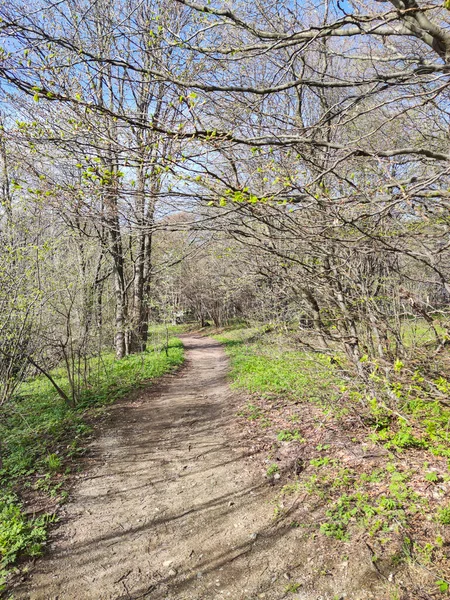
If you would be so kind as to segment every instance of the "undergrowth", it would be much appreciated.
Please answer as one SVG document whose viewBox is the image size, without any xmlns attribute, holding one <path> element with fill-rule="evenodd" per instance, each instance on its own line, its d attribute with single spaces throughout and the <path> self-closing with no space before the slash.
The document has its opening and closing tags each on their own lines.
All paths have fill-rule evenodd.
<svg viewBox="0 0 450 600">
<path fill-rule="evenodd" d="M 283 470 L 273 459 L 275 451 L 268 458 L 267 477 L 280 472 L 283 485 L 275 502 L 274 519 L 283 518 L 286 497 L 292 494 L 307 493 L 323 506 L 323 518 L 315 524 L 321 534 L 345 543 L 363 534 L 377 550 L 373 557 L 374 562 L 387 553 L 391 566 L 416 563 L 435 576 L 427 593 L 446 593 L 449 588 L 448 551 L 450 544 L 450 505 L 448 501 L 450 490 L 450 406 L 448 401 L 450 384 L 445 374 L 445 365 L 434 365 L 434 372 L 421 364 L 407 365 L 397 360 L 387 379 L 380 365 L 371 365 L 370 384 L 366 387 L 351 376 L 351 369 L 342 372 L 343 356 L 331 357 L 298 349 L 289 337 L 263 326 L 221 330 L 215 337 L 223 344 L 231 360 L 231 380 L 234 387 L 248 392 L 251 398 L 238 414 L 256 427 L 260 425 L 266 436 L 271 432 L 274 444 L 296 444 L 296 456 L 309 455 L 309 459 L 296 475 L 284 474 L 291 482 L 283 481 Z M 352 453 L 343 460 L 330 444 L 311 445 L 315 428 L 302 427 L 301 405 L 305 403 L 314 406 L 322 415 L 314 427 L 320 428 L 326 419 L 348 445 L 361 448 L 363 454 L 369 454 L 369 448 L 378 448 L 375 468 L 368 462 L 360 461 L 358 466 L 350 465 Z"/>
</svg>

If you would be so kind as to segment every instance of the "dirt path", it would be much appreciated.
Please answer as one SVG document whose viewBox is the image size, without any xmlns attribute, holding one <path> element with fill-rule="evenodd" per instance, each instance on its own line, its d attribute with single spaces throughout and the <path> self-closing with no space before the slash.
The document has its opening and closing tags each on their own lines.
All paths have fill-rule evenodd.
<svg viewBox="0 0 450 600">
<path fill-rule="evenodd" d="M 242 444 L 236 423 L 230 427 L 236 408 L 226 381 L 227 361 L 222 349 L 215 341 L 197 336 L 184 336 L 188 362 L 180 374 L 166 378 L 158 389 L 143 392 L 138 399 L 113 407 L 113 423 L 94 444 L 95 465 L 77 484 L 73 499 L 65 508 L 65 517 L 53 536 L 51 556 L 41 561 L 27 585 L 15 598 L 35 600 L 136 600 L 141 599 L 214 600 L 224 598 L 239 600 L 263 598 L 274 600 L 286 597 L 310 600 L 341 598 L 379 598 L 370 592 L 379 582 L 368 555 L 364 559 L 351 547 L 344 557 L 342 547 L 325 546 L 305 536 L 301 529 L 274 522 L 272 500 L 276 492 L 252 463 L 249 449 Z M 302 582 L 296 593 L 287 592 L 286 587 L 295 582 Z"/>
</svg>

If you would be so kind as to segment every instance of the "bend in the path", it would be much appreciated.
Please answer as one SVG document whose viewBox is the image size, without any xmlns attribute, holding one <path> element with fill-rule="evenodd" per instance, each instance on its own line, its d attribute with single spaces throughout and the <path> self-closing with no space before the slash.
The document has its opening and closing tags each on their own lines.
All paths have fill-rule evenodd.
<svg viewBox="0 0 450 600">
<path fill-rule="evenodd" d="M 51 556 L 40 562 L 25 591 L 20 592 L 18 598 L 34 600 L 117 600 L 121 599 L 200 600 L 265 598 L 275 600 L 284 597 L 288 577 L 303 577 L 302 595 L 296 597 L 311 600 L 318 598 L 317 564 L 311 565 L 309 558 L 313 555 L 325 564 L 329 557 L 317 541 L 306 539 L 302 531 L 273 521 L 273 493 L 259 471 L 255 472 L 248 446 L 242 445 L 239 429 L 231 425 L 237 407 L 226 380 L 228 365 L 223 349 L 213 340 L 193 335 L 184 337 L 188 362 L 179 375 L 167 378 L 156 388 L 144 391 L 137 401 L 120 404 L 113 408 L 112 423 L 92 447 L 98 462 L 79 482 L 61 525 L 55 533 Z M 377 576 L 364 564 L 349 575 L 345 564 L 336 571 L 334 580 L 320 583 L 320 589 L 333 594 L 346 586 L 361 590 L 361 598 L 368 598 Z"/>
</svg>

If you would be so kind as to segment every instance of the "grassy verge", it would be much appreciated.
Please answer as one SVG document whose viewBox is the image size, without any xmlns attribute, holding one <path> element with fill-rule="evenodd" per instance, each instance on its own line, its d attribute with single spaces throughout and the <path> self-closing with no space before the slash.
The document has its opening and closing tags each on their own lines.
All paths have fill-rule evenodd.
<svg viewBox="0 0 450 600">
<path fill-rule="evenodd" d="M 395 368 L 395 383 L 390 383 L 391 405 L 386 406 L 339 368 L 343 360 L 295 349 L 295 344 L 285 336 L 259 328 L 221 330 L 215 336 L 224 346 L 230 357 L 232 386 L 248 392 L 248 400 L 239 413 L 249 434 L 255 438 L 261 436 L 272 441 L 271 450 L 266 460 L 267 477 L 278 481 L 279 489 L 275 500 L 274 517 L 280 519 L 287 515 L 284 508 L 294 502 L 295 497 L 306 493 L 321 509 L 321 518 L 300 523 L 289 513 L 292 527 L 304 527 L 308 535 L 324 535 L 345 544 L 364 539 L 372 553 L 372 559 L 377 569 L 388 577 L 397 570 L 407 570 L 410 581 L 405 589 L 394 590 L 392 598 L 435 597 L 449 592 L 450 504 L 450 410 L 444 399 L 450 388 L 442 372 L 427 383 L 419 368 L 412 370 L 398 362 Z M 382 386 L 379 373 L 375 367 L 372 380 Z"/>
<path fill-rule="evenodd" d="M 91 431 L 91 423 L 105 411 L 105 407 L 135 389 L 168 372 L 183 362 L 183 346 L 179 339 L 171 336 L 166 353 L 164 331 L 152 330 L 152 343 L 144 353 L 131 355 L 118 362 L 112 353 L 105 353 L 92 365 L 76 408 L 71 408 L 61 400 L 47 379 L 38 377 L 25 383 L 15 398 L 1 409 L 0 420 L 0 437 L 2 449 L 2 462 L 0 472 L 0 591 L 11 574 L 18 559 L 39 556 L 45 543 L 48 524 L 55 519 L 54 513 L 56 506 L 66 498 L 65 482 L 72 472 L 78 468 L 77 458 L 84 454 L 88 435 Z M 55 370 L 52 375 L 63 390 L 69 388 L 63 370 Z"/>
<path fill-rule="evenodd" d="M 224 345 L 231 358 L 231 376 L 234 387 L 257 393 L 264 396 L 281 395 L 292 400 L 306 399 L 320 403 L 329 403 L 339 392 L 339 384 L 343 383 L 339 378 L 330 358 L 320 354 L 313 354 L 291 349 L 289 342 L 283 335 L 267 334 L 263 328 L 242 328 L 225 331 L 214 337 Z"/>
</svg>

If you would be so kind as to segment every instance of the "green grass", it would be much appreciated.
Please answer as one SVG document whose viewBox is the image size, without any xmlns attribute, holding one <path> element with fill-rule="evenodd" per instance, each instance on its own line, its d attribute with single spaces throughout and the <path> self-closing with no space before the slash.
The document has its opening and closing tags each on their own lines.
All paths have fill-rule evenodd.
<svg viewBox="0 0 450 600">
<path fill-rule="evenodd" d="M 328 356 L 289 349 L 283 337 L 272 334 L 264 334 L 264 328 L 249 328 L 228 331 L 214 337 L 225 346 L 226 351 L 231 359 L 231 377 L 233 387 L 266 396 L 271 395 L 281 396 L 295 400 L 304 400 L 329 403 L 338 393 L 340 379 Z"/>
<path fill-rule="evenodd" d="M 431 325 L 422 319 L 416 318 L 411 320 L 405 319 L 403 322 L 401 328 L 401 335 L 402 341 L 405 345 L 407 347 L 417 346 L 422 347 L 432 344 L 436 341 L 436 337 Z M 435 321 L 435 326 L 440 336 L 445 334 L 445 329 L 439 322 L 439 317 L 437 317 Z"/>
<path fill-rule="evenodd" d="M 394 373 L 394 378 L 388 383 L 376 369 L 370 378 L 381 389 L 388 388 L 395 401 L 393 409 L 381 400 L 375 398 L 356 380 L 344 381 L 329 356 L 290 349 L 289 340 L 280 335 L 265 332 L 265 327 L 227 330 L 214 337 L 224 345 L 231 359 L 231 377 L 233 386 L 263 397 L 275 396 L 294 401 L 305 400 L 317 403 L 326 411 L 331 411 L 335 416 L 344 415 L 349 408 L 357 411 L 371 427 L 369 439 L 393 451 L 402 452 L 412 449 L 423 449 L 434 455 L 450 458 L 450 409 L 431 392 L 418 368 L 414 371 L 406 369 L 401 362 Z M 450 392 L 450 381 L 441 375 L 430 382 L 445 400 Z M 250 404 L 241 413 L 249 419 L 271 418 L 257 404 Z M 342 395 L 346 396 L 345 401 L 336 402 Z M 344 360 L 339 356 L 339 364 Z"/>
<path fill-rule="evenodd" d="M 104 407 L 139 387 L 175 368 L 183 362 L 183 346 L 179 339 L 171 337 L 167 354 L 162 335 L 152 335 L 153 343 L 144 353 L 129 356 L 117 362 L 112 353 L 105 353 L 90 366 L 90 375 L 83 388 L 76 408 L 70 408 L 57 394 L 49 381 L 41 376 L 25 382 L 14 399 L 0 409 L 0 439 L 2 443 L 2 467 L 0 471 L 0 589 L 12 564 L 19 556 L 34 556 L 39 554 L 40 546 L 45 539 L 46 524 L 50 518 L 47 514 L 39 518 L 28 518 L 23 514 L 18 492 L 29 489 L 44 492 L 51 496 L 64 496 L 62 481 L 73 465 L 73 459 L 84 453 L 86 435 L 91 431 L 89 423 Z M 57 369 L 51 374 L 64 390 L 69 390 L 68 382 L 62 369 Z"/>
</svg>

